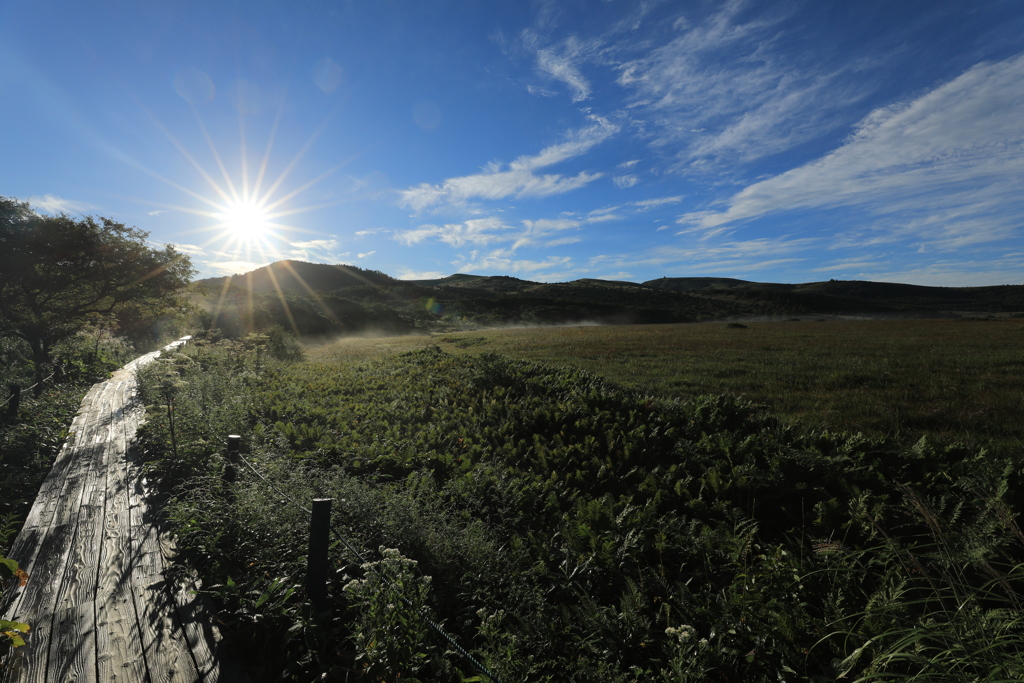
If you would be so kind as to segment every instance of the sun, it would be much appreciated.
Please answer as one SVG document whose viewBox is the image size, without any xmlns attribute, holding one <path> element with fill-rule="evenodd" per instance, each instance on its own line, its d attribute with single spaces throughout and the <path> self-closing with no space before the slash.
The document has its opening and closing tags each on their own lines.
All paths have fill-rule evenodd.
<svg viewBox="0 0 1024 683">
<path fill-rule="evenodd" d="M 223 207 L 223 211 L 214 215 L 220 219 L 227 233 L 239 240 L 252 240 L 261 238 L 266 234 L 271 225 L 269 215 L 259 203 L 248 201 L 239 201 L 230 203 Z"/>
</svg>

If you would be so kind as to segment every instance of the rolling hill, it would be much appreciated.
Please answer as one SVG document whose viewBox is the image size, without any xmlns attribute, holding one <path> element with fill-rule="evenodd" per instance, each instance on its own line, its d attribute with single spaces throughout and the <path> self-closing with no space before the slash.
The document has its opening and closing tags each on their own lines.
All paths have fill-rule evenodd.
<svg viewBox="0 0 1024 683">
<path fill-rule="evenodd" d="M 329 335 L 372 331 L 396 333 L 502 325 L 572 324 L 671 323 L 744 318 L 810 316 L 953 317 L 1024 312 L 1024 284 L 989 287 L 936 287 L 864 281 L 832 281 L 795 284 L 754 282 L 730 278 L 666 277 L 641 283 L 587 279 L 558 283 L 534 282 L 513 277 L 460 274 L 430 280 L 399 280 L 381 272 L 351 266 L 280 261 L 241 275 L 206 279 L 194 283 L 197 303 L 206 311 L 204 324 L 236 334 L 277 324 L 301 335 Z"/>
</svg>

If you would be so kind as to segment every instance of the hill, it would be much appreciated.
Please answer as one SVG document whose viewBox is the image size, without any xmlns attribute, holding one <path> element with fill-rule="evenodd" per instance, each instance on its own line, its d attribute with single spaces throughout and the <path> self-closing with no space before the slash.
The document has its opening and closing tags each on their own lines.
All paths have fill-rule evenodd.
<svg viewBox="0 0 1024 683">
<path fill-rule="evenodd" d="M 341 264 L 337 265 L 311 263 L 291 260 L 282 260 L 244 274 L 204 279 L 196 282 L 212 293 L 235 287 L 258 293 L 268 293 L 280 291 L 304 294 L 314 292 L 328 292 L 351 286 L 385 286 L 399 282 L 384 273 Z"/>
<path fill-rule="evenodd" d="M 504 325 L 667 323 L 762 317 L 818 316 L 949 317 L 1024 311 L 1024 285 L 964 288 L 935 287 L 862 281 L 834 281 L 796 284 L 754 282 L 729 278 L 666 277 L 641 283 L 587 279 L 558 283 L 534 282 L 513 277 L 455 274 L 444 278 L 401 281 L 381 272 L 344 265 L 315 264 L 289 260 L 277 262 L 241 275 L 206 279 L 194 283 L 197 303 L 206 311 L 203 323 L 235 335 L 277 324 L 299 335 L 329 335 L 368 332 L 404 333 Z"/>
</svg>

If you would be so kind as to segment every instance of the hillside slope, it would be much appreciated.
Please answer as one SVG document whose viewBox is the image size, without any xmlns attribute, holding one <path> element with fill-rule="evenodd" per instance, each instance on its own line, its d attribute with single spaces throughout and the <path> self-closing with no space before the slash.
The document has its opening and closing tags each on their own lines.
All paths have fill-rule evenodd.
<svg viewBox="0 0 1024 683">
<path fill-rule="evenodd" d="M 753 282 L 729 278 L 663 278 L 642 283 L 588 279 L 557 283 L 535 282 L 508 276 L 453 275 L 438 279 L 402 281 L 383 273 L 351 266 L 280 261 L 241 275 L 206 279 L 195 283 L 196 300 L 206 312 L 204 323 L 236 335 L 277 324 L 299 335 L 331 335 L 373 331 L 391 333 L 467 328 L 496 325 L 670 323 L 771 316 L 850 315 L 941 317 L 1024 311 L 1024 285 L 965 288 L 952 288 L 858 281 L 836 281 L 795 284 Z"/>
</svg>

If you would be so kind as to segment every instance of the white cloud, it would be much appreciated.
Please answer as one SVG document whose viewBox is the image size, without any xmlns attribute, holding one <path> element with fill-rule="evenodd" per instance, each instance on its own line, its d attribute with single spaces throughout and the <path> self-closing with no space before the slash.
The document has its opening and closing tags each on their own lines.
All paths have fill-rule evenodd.
<svg viewBox="0 0 1024 683">
<path fill-rule="evenodd" d="M 404 270 L 399 273 L 398 279 L 405 280 L 430 280 L 441 279 L 447 277 L 447 274 L 437 271 L 420 271 Z"/>
<path fill-rule="evenodd" d="M 192 256 L 201 256 L 206 254 L 206 251 L 200 246 L 188 244 L 173 244 L 175 249 L 180 252 Z"/>
<path fill-rule="evenodd" d="M 317 240 L 293 242 L 289 244 L 296 249 L 327 250 L 335 249 L 338 245 L 338 241 L 333 239 L 329 240 Z"/>
<path fill-rule="evenodd" d="M 546 236 L 567 230 L 576 229 L 582 225 L 581 221 L 568 218 L 553 219 L 523 220 L 518 228 L 505 223 L 499 218 L 490 217 L 468 220 L 464 222 L 441 225 L 426 224 L 415 229 L 395 234 L 395 240 L 408 246 L 412 246 L 428 240 L 437 240 L 456 248 L 467 246 L 480 247 L 502 242 L 512 243 L 512 250 L 542 242 Z"/>
<path fill-rule="evenodd" d="M 855 207 L 877 216 L 887 216 L 886 226 L 874 228 L 901 237 L 918 239 L 922 248 L 950 249 L 1008 238 L 1020 232 L 1024 196 L 1024 55 L 1000 62 L 978 64 L 964 74 L 909 103 L 876 110 L 866 117 L 846 143 L 826 156 L 782 174 L 748 186 L 728 200 L 725 210 L 687 213 L 678 222 L 705 231 L 785 210 Z"/>
<path fill-rule="evenodd" d="M 615 257 L 604 255 L 590 258 L 590 267 L 613 268 L 670 268 L 677 272 L 722 274 L 735 276 L 805 261 L 801 253 L 820 246 L 820 239 L 785 236 L 778 237 L 738 240 L 716 244 L 699 241 L 686 245 L 665 245 L 637 254 L 629 254 Z"/>
<path fill-rule="evenodd" d="M 639 183 L 639 177 L 633 174 L 628 174 L 621 176 L 617 176 L 613 178 L 615 185 L 621 189 L 632 187 Z"/>
<path fill-rule="evenodd" d="M 155 210 L 147 213 L 149 214 L 147 215 L 154 216 L 159 216 L 166 212 L 163 210 Z"/>
<path fill-rule="evenodd" d="M 547 88 L 531 85 L 527 85 L 527 91 L 531 94 L 536 96 L 547 97 L 555 97 L 558 93 L 555 91 Z"/>
<path fill-rule="evenodd" d="M 566 257 L 550 256 L 541 261 L 518 259 L 514 258 L 514 251 L 499 249 L 482 256 L 474 253 L 469 261 L 463 262 L 458 268 L 460 272 L 485 271 L 495 271 L 505 273 L 525 274 L 535 276 L 542 271 L 571 266 L 572 258 Z"/>
<path fill-rule="evenodd" d="M 495 200 L 507 197 L 543 197 L 567 192 L 584 186 L 603 175 L 583 171 L 574 176 L 555 174 L 535 175 L 536 171 L 582 155 L 617 132 L 619 128 L 607 120 L 596 116 L 590 116 L 593 125 L 570 132 L 565 141 L 545 148 L 537 155 L 518 157 L 503 170 L 500 164 L 492 163 L 483 173 L 447 179 L 440 185 L 423 184 L 401 191 L 400 204 L 419 211 L 441 203 L 459 204 L 474 198 Z"/>
<path fill-rule="evenodd" d="M 683 196 L 679 195 L 677 196 L 673 196 L 649 199 L 632 202 L 631 205 L 636 207 L 641 211 L 647 210 L 668 204 L 674 204 L 682 202 Z"/>
<path fill-rule="evenodd" d="M 414 245 L 429 239 L 436 239 L 457 248 L 467 245 L 482 246 L 507 239 L 499 233 L 512 228 L 496 218 L 471 219 L 463 223 L 454 223 L 441 226 L 428 224 L 413 230 L 397 233 L 394 239 L 408 246 Z"/>
<path fill-rule="evenodd" d="M 619 220 L 622 218 L 614 213 L 596 213 L 598 214 L 589 215 L 584 221 L 589 224 L 612 221 Z"/>
<path fill-rule="evenodd" d="M 535 51 L 537 69 L 546 75 L 565 84 L 571 92 L 573 102 L 580 102 L 590 98 L 592 88 L 590 83 L 580 70 L 581 65 L 600 45 L 595 41 L 582 41 L 574 35 L 568 37 L 557 46 L 539 47 L 539 35 L 527 29 L 523 34 L 523 43 L 529 49 Z M 533 94 L 547 95 L 547 89 L 527 88 Z"/>
<path fill-rule="evenodd" d="M 615 65 L 619 72 L 617 83 L 632 92 L 631 110 L 642 119 L 655 145 L 677 147 L 681 170 L 703 170 L 707 165 L 748 161 L 780 152 L 809 140 L 842 123 L 843 108 L 864 96 L 866 91 L 836 86 L 843 71 L 857 68 L 849 63 L 830 73 L 817 62 L 803 64 L 776 45 L 781 35 L 777 5 L 753 19 L 745 20 L 752 3 L 731 0 L 703 22 L 681 24 L 671 40 L 652 49 L 640 44 L 644 56 Z"/>
<path fill-rule="evenodd" d="M 374 251 L 371 251 L 362 253 L 358 253 L 357 256 L 359 259 L 363 259 L 373 255 L 373 254 L 377 253 L 375 249 Z"/>
<path fill-rule="evenodd" d="M 220 275 L 234 275 L 249 272 L 270 264 L 238 260 L 229 260 L 231 261 L 204 262 L 200 265 L 205 266 L 205 270 L 211 271 Z"/>
<path fill-rule="evenodd" d="M 98 208 L 88 203 L 65 199 L 51 194 L 47 194 L 42 197 L 29 197 L 28 202 L 34 209 L 41 210 L 49 214 L 70 213 L 68 214 L 82 213 Z"/>
</svg>

